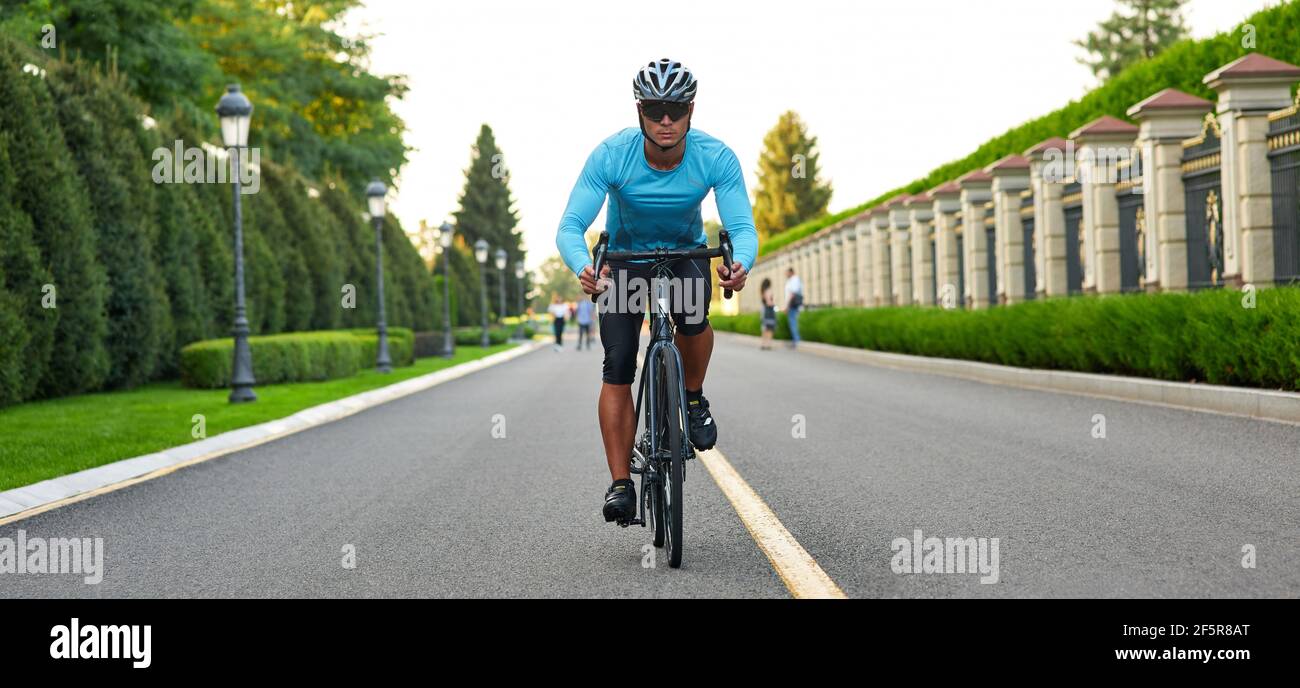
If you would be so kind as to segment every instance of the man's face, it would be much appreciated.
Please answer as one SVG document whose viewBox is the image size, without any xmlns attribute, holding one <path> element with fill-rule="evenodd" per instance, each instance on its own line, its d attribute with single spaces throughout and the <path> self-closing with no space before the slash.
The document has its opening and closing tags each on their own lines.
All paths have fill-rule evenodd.
<svg viewBox="0 0 1300 688">
<path fill-rule="evenodd" d="M 675 121 L 672 118 L 674 108 L 681 107 L 676 104 L 661 104 L 655 101 L 638 102 L 638 111 L 648 135 L 659 145 L 665 147 L 675 146 L 685 135 L 690 117 L 693 112 L 693 102 L 686 106 L 685 114 Z M 651 116 L 656 111 L 662 111 L 659 118 L 655 119 Z"/>
</svg>

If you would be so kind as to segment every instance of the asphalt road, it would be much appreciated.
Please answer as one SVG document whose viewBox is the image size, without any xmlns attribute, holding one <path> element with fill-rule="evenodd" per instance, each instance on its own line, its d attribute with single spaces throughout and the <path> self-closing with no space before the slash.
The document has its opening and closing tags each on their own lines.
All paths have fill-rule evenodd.
<svg viewBox="0 0 1300 688">
<path fill-rule="evenodd" d="M 1300 427 L 1130 403 L 1026 390 L 859 365 L 786 350 L 759 351 L 749 342 L 719 337 L 706 389 L 720 429 L 719 450 L 848 597 L 1300 597 Z M 101 537 L 105 545 L 104 580 L 93 586 L 72 575 L 0 575 L 0 597 L 788 597 L 790 592 L 699 460 L 687 466 L 684 566 L 671 570 L 662 554 L 648 567 L 649 530 L 606 525 L 598 514 L 608 479 L 596 425 L 600 351 L 576 351 L 547 348 L 333 423 L 1 527 L 0 537 Z M 981 574 L 894 573 L 891 543 L 919 529 L 925 537 L 998 538 L 997 583 L 980 583 Z M 1105 416 L 1105 438 L 1093 437 L 1096 413 Z M 1255 568 L 1241 566 L 1247 544 L 1255 550 Z M 343 567 L 347 545 L 355 549 L 355 568 Z"/>
</svg>

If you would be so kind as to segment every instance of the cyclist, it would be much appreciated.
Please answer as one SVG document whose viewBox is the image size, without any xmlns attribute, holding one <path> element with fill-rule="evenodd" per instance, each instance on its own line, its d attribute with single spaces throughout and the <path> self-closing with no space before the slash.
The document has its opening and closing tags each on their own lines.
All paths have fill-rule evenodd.
<svg viewBox="0 0 1300 688">
<path fill-rule="evenodd" d="M 720 218 L 733 239 L 733 265 L 717 267 L 720 287 L 741 290 L 756 256 L 758 242 L 742 172 L 735 153 L 721 141 L 690 126 L 698 83 L 691 71 L 679 62 L 665 59 L 648 63 L 633 79 L 640 128 L 627 128 L 607 138 L 590 154 L 570 196 L 557 233 L 557 249 L 588 295 L 651 279 L 650 262 L 606 264 L 600 276 L 595 275 L 584 235 L 609 197 L 606 223 L 610 251 L 640 251 L 658 248 L 685 249 L 707 246 L 701 215 L 701 203 L 712 188 Z M 604 358 L 598 412 L 605 454 L 613 482 L 606 493 L 603 512 L 606 522 L 631 519 L 637 510 L 629 464 L 636 426 L 632 389 L 641 326 L 644 320 L 644 303 L 630 298 L 620 312 L 621 299 L 610 299 L 598 315 Z M 675 343 L 681 353 L 689 419 L 689 440 L 699 450 L 714 447 L 718 433 L 702 389 L 713 346 L 713 333 L 707 318 L 712 285 L 708 275 L 708 260 L 678 260 L 670 267 L 681 288 L 674 291 L 670 310 L 676 327 Z M 690 295 L 700 295 L 692 309 Z"/>
</svg>

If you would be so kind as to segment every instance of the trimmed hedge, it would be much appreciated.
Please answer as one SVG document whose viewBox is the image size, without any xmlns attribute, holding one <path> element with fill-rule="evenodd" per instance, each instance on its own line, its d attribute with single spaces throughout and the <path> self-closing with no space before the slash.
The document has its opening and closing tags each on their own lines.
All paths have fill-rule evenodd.
<svg viewBox="0 0 1300 688">
<path fill-rule="evenodd" d="M 354 375 L 359 371 L 362 352 L 362 339 L 347 332 L 309 332 L 250 337 L 254 375 L 258 384 L 332 379 Z M 233 338 L 195 342 L 182 348 L 180 369 L 182 382 L 186 387 L 221 388 L 229 385 L 232 371 Z"/>
<path fill-rule="evenodd" d="M 442 355 L 444 352 L 444 332 L 435 330 L 434 331 L 418 332 L 414 334 L 414 354 L 415 358 L 422 358 Z"/>
<path fill-rule="evenodd" d="M 481 344 L 482 328 L 457 328 L 454 335 L 456 346 L 477 346 Z M 498 345 L 506 343 L 514 329 L 489 328 L 488 335 L 490 345 Z"/>
<path fill-rule="evenodd" d="M 836 308 L 805 311 L 798 320 L 803 340 L 882 351 L 985 362 L 1013 366 L 1110 374 L 1300 391 L 1300 288 L 1282 287 L 1258 290 L 1254 309 L 1243 307 L 1244 295 L 1234 290 L 1048 299 L 977 311 L 906 307 L 872 309 Z M 715 329 L 759 335 L 759 314 L 710 317 Z M 780 316 L 776 335 L 789 339 L 787 320 Z"/>
<path fill-rule="evenodd" d="M 250 337 L 254 374 L 258 384 L 322 380 L 353 376 L 360 370 L 374 367 L 377 353 L 377 333 L 373 330 L 356 329 L 348 331 L 317 331 Z M 192 343 L 181 350 L 180 369 L 182 382 L 186 387 L 221 388 L 229 385 L 232 372 L 233 338 L 223 338 Z M 389 353 L 395 367 L 413 365 L 414 334 L 409 328 L 389 328 Z"/>
<path fill-rule="evenodd" d="M 391 361 L 393 366 L 408 366 L 414 363 L 414 357 L 415 336 L 412 329 L 399 327 L 388 327 L 389 352 Z M 369 368 L 374 367 L 377 356 L 378 338 L 377 330 L 357 328 L 348 331 L 360 340 L 361 346 L 359 364 L 361 368 Z"/>
</svg>

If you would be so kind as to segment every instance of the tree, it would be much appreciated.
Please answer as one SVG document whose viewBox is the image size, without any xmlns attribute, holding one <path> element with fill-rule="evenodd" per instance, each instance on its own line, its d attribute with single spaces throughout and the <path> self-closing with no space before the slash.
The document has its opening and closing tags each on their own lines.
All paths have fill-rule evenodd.
<svg viewBox="0 0 1300 688">
<path fill-rule="evenodd" d="M 154 257 L 154 199 L 149 167 L 132 133 L 140 127 L 138 118 L 131 117 L 132 104 L 119 101 L 125 86 L 115 75 L 101 76 L 93 66 L 61 61 L 50 64 L 47 78 L 65 138 L 82 178 L 95 187 L 88 195 L 97 241 L 99 261 L 104 267 L 110 284 L 105 304 L 109 330 L 105 341 L 111 361 L 105 384 L 110 387 L 132 387 L 150 380 L 173 339 L 170 306 Z"/>
<path fill-rule="evenodd" d="M 1116 0 L 1121 8 L 1114 12 L 1083 40 L 1073 42 L 1088 53 L 1087 57 L 1078 58 L 1078 62 L 1088 66 L 1101 81 L 1112 78 L 1129 66 L 1139 61 L 1153 57 L 1174 43 L 1189 36 L 1182 10 L 1188 0 Z"/>
<path fill-rule="evenodd" d="M 304 5 L 283 0 L 175 0 L 25 0 L 0 6 L 0 173 L 0 405 L 115 387 L 130 387 L 176 372 L 178 348 L 198 339 L 229 336 L 233 313 L 232 186 L 213 183 L 154 183 L 154 152 L 183 143 L 188 149 L 216 141 L 215 90 L 232 72 L 223 61 L 212 85 L 201 72 L 173 79 L 191 49 L 211 54 L 214 45 L 248 42 L 257 48 L 236 59 L 281 60 L 263 74 L 266 91 L 255 99 L 259 121 L 268 124 L 255 145 L 279 145 L 277 157 L 263 150 L 260 192 L 243 196 L 245 279 L 250 327 L 256 333 L 339 327 L 374 327 L 375 233 L 363 217 L 362 187 L 378 169 L 385 179 L 395 174 L 402 157 L 366 132 L 377 127 L 400 144 L 401 123 L 385 116 L 387 104 L 367 88 L 389 89 L 353 61 L 365 49 L 323 52 L 339 36 L 322 26 L 356 1 L 325 0 Z M 425 330 L 435 325 L 434 282 L 394 216 L 387 219 L 383 246 L 389 323 Z M 206 43 L 190 34 L 222 13 L 233 14 L 226 33 Z M 478 269 L 463 243 L 458 252 L 475 288 L 453 288 L 472 295 L 477 317 Z M 306 115 L 315 99 L 347 98 L 357 99 L 316 117 Z M 58 50 L 48 49 L 40 40 L 42 18 L 57 25 Z M 297 83 L 299 68 L 330 83 L 322 90 L 312 90 L 311 78 Z M 166 94 L 171 102 L 151 105 L 138 99 L 141 94 Z M 343 308 L 347 284 L 356 288 L 356 309 Z M 139 71 L 129 76 L 116 68 L 119 53 Z M 333 170 L 315 178 L 303 174 L 304 165 Z M 112 41 L 134 36 L 124 47 Z M 21 43 L 10 35 L 33 37 Z"/>
<path fill-rule="evenodd" d="M 6 135 L 0 133 L 0 343 L 0 407 L 21 401 L 31 396 L 46 367 L 57 314 L 41 307 L 42 286 L 50 281 L 49 274 L 40 261 L 40 255 L 32 236 L 32 220 L 12 203 L 12 192 L 15 184 L 14 171 L 7 154 Z"/>
<path fill-rule="evenodd" d="M 470 167 L 465 171 L 466 182 L 459 200 L 461 208 L 454 213 L 457 237 L 463 237 L 467 246 L 471 248 L 481 238 L 487 241 L 493 254 L 499 248 L 505 248 L 508 254 L 506 276 L 507 294 L 516 293 L 517 281 L 513 274 L 513 265 L 524 258 L 520 233 L 516 231 L 518 219 L 509 187 L 510 174 L 504 163 L 504 157 L 497 146 L 491 128 L 484 123 L 472 150 Z M 490 287 L 496 286 L 497 272 L 490 254 L 487 267 Z M 508 298 L 506 310 L 511 311 L 518 305 L 511 305 Z M 492 305 L 498 303 L 498 299 L 491 299 L 490 310 Z M 468 304 L 462 303 L 462 310 Z"/>
<path fill-rule="evenodd" d="M 764 138 L 764 150 L 759 158 L 758 181 L 753 208 L 755 223 L 761 240 L 825 213 L 832 194 L 831 185 L 818 179 L 819 167 L 816 137 L 809 137 L 806 126 L 795 112 L 787 110 Z"/>
<path fill-rule="evenodd" d="M 552 255 L 543 262 L 537 270 L 539 281 L 533 306 L 536 311 L 542 311 L 551 303 L 552 295 L 557 293 L 564 301 L 575 301 L 582 298 L 588 298 L 582 290 L 578 279 L 558 255 Z"/>
<path fill-rule="evenodd" d="M 32 235 L 55 290 L 56 308 L 46 309 L 47 316 L 28 322 L 29 327 L 40 328 L 53 324 L 52 345 L 40 366 L 44 369 L 35 393 L 50 396 L 69 394 L 99 388 L 109 372 L 109 358 L 103 342 L 109 325 L 106 318 L 107 278 L 96 254 L 96 237 L 86 187 L 59 128 L 59 119 L 44 78 L 23 71 L 22 49 L 7 39 L 0 41 L 0 100 L 7 104 L 0 111 L 0 131 L 5 132 L 8 157 L 14 169 L 13 203 L 33 221 Z M 50 337 L 45 331 L 39 337 Z"/>
<path fill-rule="evenodd" d="M 43 51 L 50 57 L 77 56 L 120 69 L 134 93 L 152 106 L 155 119 L 179 110 L 203 122 L 205 138 L 217 138 L 212 110 L 228 82 L 239 82 L 256 107 L 250 145 L 263 148 L 263 158 L 291 164 L 310 178 L 319 179 L 332 172 L 344 177 L 349 187 L 365 185 L 376 172 L 389 184 L 409 152 L 402 139 L 405 125 L 389 106 L 389 98 L 400 99 L 407 90 L 405 77 L 371 74 L 369 36 L 345 36 L 338 33 L 347 13 L 362 4 L 362 0 L 8 0 L 0 4 L 0 32 L 37 46 L 47 24 L 54 27 L 57 47 Z"/>
</svg>

